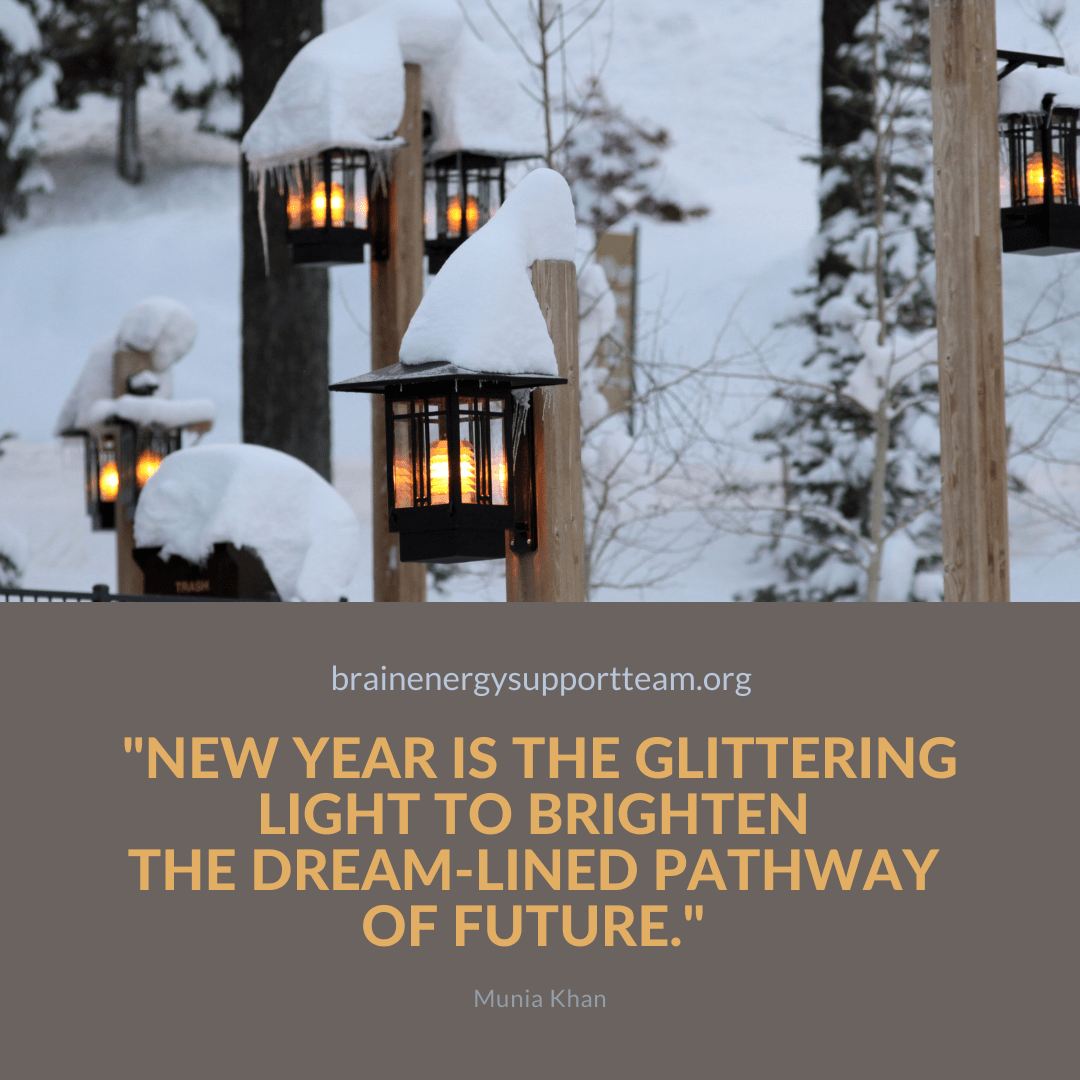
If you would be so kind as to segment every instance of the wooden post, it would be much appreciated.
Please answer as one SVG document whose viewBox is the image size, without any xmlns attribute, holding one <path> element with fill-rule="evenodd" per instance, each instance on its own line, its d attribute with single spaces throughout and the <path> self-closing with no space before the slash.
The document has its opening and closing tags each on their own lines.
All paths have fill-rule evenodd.
<svg viewBox="0 0 1080 1080">
<path fill-rule="evenodd" d="M 554 345 L 560 376 L 569 379 L 568 385 L 532 391 L 532 403 L 536 440 L 538 551 L 515 556 L 507 544 L 506 597 L 509 602 L 579 602 L 585 600 L 579 380 L 578 375 L 578 304 L 576 267 L 571 261 L 539 261 L 532 266 L 532 284 Z"/>
<path fill-rule="evenodd" d="M 397 134 L 408 144 L 396 153 L 389 185 L 390 257 L 385 261 L 371 261 L 371 340 L 372 370 L 396 364 L 401 340 L 423 296 L 424 254 L 423 215 L 423 134 L 421 68 L 418 64 L 405 64 L 406 104 Z M 372 397 L 373 599 L 377 602 L 417 602 L 426 600 L 426 564 L 400 562 L 397 535 L 389 533 L 388 524 L 385 423 L 382 396 Z"/>
<path fill-rule="evenodd" d="M 140 596 L 144 591 L 144 574 L 134 559 L 134 506 L 125 504 L 122 499 L 124 493 L 120 492 L 116 507 L 115 526 L 117 558 L 117 593 Z M 129 392 L 127 384 L 129 378 L 142 372 L 151 370 L 151 356 L 148 351 L 124 349 L 113 353 L 113 397 L 117 398 Z"/>
<path fill-rule="evenodd" d="M 995 9 L 994 0 L 931 0 L 931 42 L 937 272 L 937 310 L 940 407 L 945 601 L 1009 601 L 1009 579 L 1001 257 Z"/>
</svg>

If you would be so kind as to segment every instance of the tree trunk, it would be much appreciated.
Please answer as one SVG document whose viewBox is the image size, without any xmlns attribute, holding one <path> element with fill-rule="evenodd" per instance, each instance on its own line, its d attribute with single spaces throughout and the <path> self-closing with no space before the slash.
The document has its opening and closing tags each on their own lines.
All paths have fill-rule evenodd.
<svg viewBox="0 0 1080 1080">
<path fill-rule="evenodd" d="M 137 106 L 137 95 L 140 81 L 139 72 L 127 69 L 123 74 L 120 107 L 117 147 L 118 154 L 117 163 L 118 175 L 131 184 L 139 184 L 144 179 L 144 166 L 140 155 Z"/>
<path fill-rule="evenodd" d="M 242 288 L 242 440 L 290 453 L 330 480 L 329 327 L 329 277 L 326 269 L 294 267 L 286 235 L 285 199 L 271 182 L 266 185 L 265 216 L 267 247 L 265 259 L 259 219 L 257 192 L 249 186 L 246 163 L 241 161 L 243 261 Z M 240 51 L 243 68 L 243 127 L 246 131 L 266 103 L 278 78 L 297 51 L 322 30 L 322 0 L 294 0 L 286 5 L 267 0 L 242 0 Z"/>
<path fill-rule="evenodd" d="M 837 153 L 872 126 L 868 97 L 872 89 L 871 77 L 854 62 L 840 55 L 842 48 L 854 40 L 856 28 L 876 0 L 822 0 L 821 110 L 820 114 L 821 166 L 822 175 L 834 167 Z M 853 207 L 860 210 L 858 193 L 852 184 L 841 184 L 833 187 L 820 203 L 820 219 L 823 224 L 844 209 Z M 833 273 L 846 277 L 852 270 L 846 262 L 832 255 L 822 259 L 818 268 L 822 281 Z M 834 94 L 835 90 L 851 91 L 854 95 L 842 100 Z"/>
</svg>

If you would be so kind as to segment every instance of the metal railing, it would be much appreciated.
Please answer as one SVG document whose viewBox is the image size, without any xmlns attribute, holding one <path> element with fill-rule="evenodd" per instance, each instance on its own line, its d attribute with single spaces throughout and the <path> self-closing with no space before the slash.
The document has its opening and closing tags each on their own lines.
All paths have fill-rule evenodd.
<svg viewBox="0 0 1080 1080">
<path fill-rule="evenodd" d="M 196 596 L 150 595 L 112 594 L 107 584 L 98 584 L 88 593 L 70 591 L 0 587 L 0 602 L 33 603 L 111 602 L 273 602 L 261 599 L 252 601 L 227 598 Z"/>
</svg>

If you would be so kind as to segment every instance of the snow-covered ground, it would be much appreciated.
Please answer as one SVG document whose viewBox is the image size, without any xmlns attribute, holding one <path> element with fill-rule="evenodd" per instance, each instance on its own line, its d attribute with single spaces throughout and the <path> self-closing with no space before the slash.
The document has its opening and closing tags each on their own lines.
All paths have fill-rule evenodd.
<svg viewBox="0 0 1080 1080">
<path fill-rule="evenodd" d="M 196 114 L 174 114 L 162 92 L 146 89 L 139 102 L 148 180 L 134 189 L 117 178 L 112 166 L 117 103 L 91 97 L 77 113 L 48 116 L 46 165 L 56 181 L 55 195 L 35 198 L 30 215 L 0 239 L 0 429 L 19 432 L 0 460 L 0 520 L 22 533 L 29 553 L 25 585 L 82 589 L 115 579 L 112 533 L 92 534 L 83 507 L 81 448 L 51 439 L 57 413 L 94 343 L 117 327 L 125 311 L 147 295 L 175 296 L 196 314 L 200 334 L 192 351 L 173 369 L 176 398 L 212 398 L 219 418 L 207 442 L 239 441 L 239 174 L 236 144 L 196 130 Z M 684 202 L 711 206 L 710 217 L 681 226 L 641 222 L 641 322 L 644 332 L 658 318 L 667 355 L 693 359 L 706 355 L 734 309 L 740 333 L 760 338 L 790 303 L 791 288 L 801 280 L 816 224 L 816 170 L 800 159 L 812 150 L 819 104 L 819 4 L 800 0 L 616 0 L 605 83 L 609 99 L 671 132 L 675 147 L 666 155 L 667 184 Z M 349 597 L 369 600 L 369 417 L 366 395 L 332 395 L 335 485 L 358 514 L 364 547 Z M 1080 600 L 1080 556 L 1060 553 L 1061 533 L 1013 508 L 1013 594 L 1015 599 Z M 752 590 L 765 568 L 750 561 L 758 541 L 726 535 L 707 547 L 700 561 L 660 589 L 603 595 L 610 600 L 724 600 Z M 368 371 L 368 267 L 332 271 L 332 372 L 335 380 Z M 1023 0 L 998 4 L 1001 46 L 1056 53 L 1056 44 L 1027 17 Z M 501 600 L 499 567 L 480 566 L 454 578 L 431 599 Z M 1007 303 L 1024 304 L 1025 282 L 1049 271 L 1029 260 L 1006 258 Z M 510 56 L 514 53 L 481 0 L 467 0 L 466 8 L 485 41 Z M 605 53 L 606 22 L 578 40 L 575 63 L 587 65 Z M 328 26 L 371 5 L 363 0 L 328 0 Z M 506 0 L 498 6 L 511 14 L 525 5 Z M 1077 33 L 1067 15 L 1061 33 Z M 1072 257 L 1040 263 L 1071 264 Z"/>
</svg>

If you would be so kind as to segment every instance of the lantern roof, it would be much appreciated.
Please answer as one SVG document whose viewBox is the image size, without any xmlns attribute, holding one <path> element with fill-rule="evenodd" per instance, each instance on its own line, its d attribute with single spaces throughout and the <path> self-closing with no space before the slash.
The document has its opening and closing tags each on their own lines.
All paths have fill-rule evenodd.
<svg viewBox="0 0 1080 1080">
<path fill-rule="evenodd" d="M 1047 94 L 1053 95 L 1053 108 L 1080 108 L 1080 77 L 1069 74 L 1059 68 L 1041 67 L 1026 65 L 1018 68 L 1002 78 L 999 83 L 999 115 L 1045 112 L 1043 102 Z"/>
<path fill-rule="evenodd" d="M 375 393 L 384 393 L 397 387 L 418 386 L 452 381 L 464 385 L 496 384 L 513 389 L 564 384 L 569 381 L 557 375 L 515 374 L 469 370 L 445 361 L 434 361 L 418 365 L 398 363 L 331 385 L 330 390 Z"/>
<path fill-rule="evenodd" d="M 333 148 L 390 152 L 403 143 L 395 134 L 404 109 L 403 63 L 421 64 L 425 105 L 433 115 L 436 153 L 466 150 L 506 157 L 529 157 L 543 154 L 539 128 L 530 135 L 527 121 L 537 113 L 514 76 L 505 69 L 498 56 L 465 27 L 463 16 L 453 0 L 391 0 L 359 18 L 317 36 L 298 52 L 278 81 L 266 105 L 247 132 L 241 145 L 253 173 L 271 170 Z"/>
</svg>

